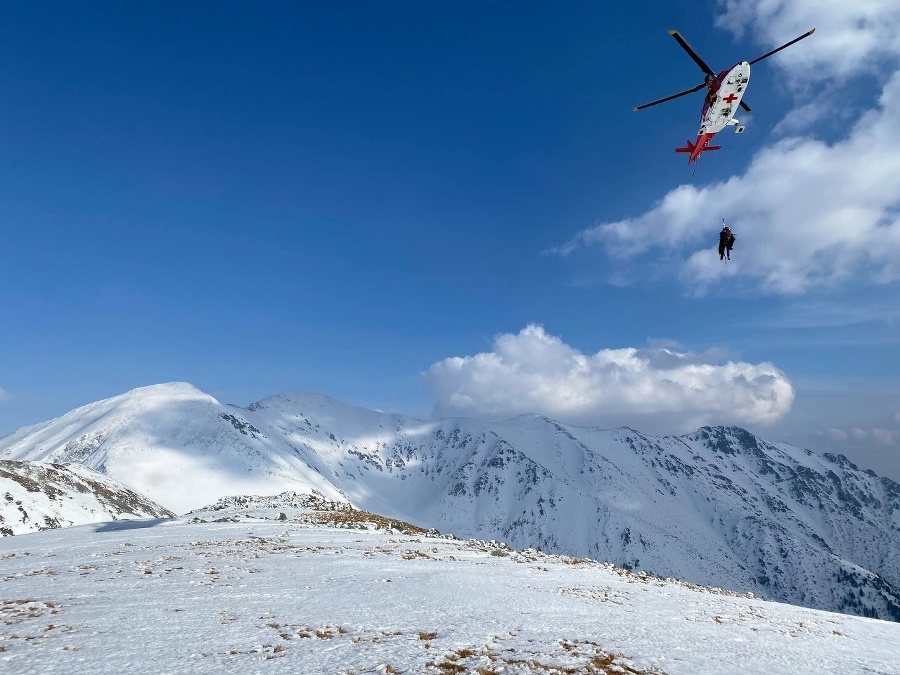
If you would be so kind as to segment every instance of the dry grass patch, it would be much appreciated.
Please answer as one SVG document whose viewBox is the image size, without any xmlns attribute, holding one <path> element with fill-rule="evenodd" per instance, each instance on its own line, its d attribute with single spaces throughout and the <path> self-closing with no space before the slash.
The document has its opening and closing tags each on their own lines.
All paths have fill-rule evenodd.
<svg viewBox="0 0 900 675">
<path fill-rule="evenodd" d="M 564 675 L 576 675 L 583 672 L 595 672 L 591 670 L 581 670 L 580 668 L 569 666 L 551 666 L 543 663 L 535 659 L 502 659 L 505 664 L 512 665 L 523 665 L 528 667 L 531 671 L 557 674 Z"/>
<path fill-rule="evenodd" d="M 426 641 L 433 640 L 438 636 L 437 632 L 419 632 L 418 636 L 419 640 Z"/>
<path fill-rule="evenodd" d="M 597 561 L 587 558 L 563 558 L 563 563 L 571 565 L 584 565 L 593 564 Z"/>
<path fill-rule="evenodd" d="M 599 670 L 588 671 L 588 672 L 611 673 L 624 673 L 628 675 L 645 675 L 662 674 L 663 671 L 655 670 L 645 670 L 635 669 L 623 661 L 624 656 L 612 653 L 610 653 L 603 657 L 596 657 L 592 659 L 589 665 Z"/>
<path fill-rule="evenodd" d="M 7 625 L 12 625 L 28 619 L 38 618 L 47 613 L 54 615 L 60 612 L 56 604 L 52 602 L 41 601 L 34 599 L 16 599 L 14 600 L 4 600 L 0 606 L 0 620 Z"/>
<path fill-rule="evenodd" d="M 349 526 L 353 525 L 362 527 L 373 526 L 377 529 L 394 529 L 406 534 L 425 535 L 430 531 L 401 520 L 387 518 L 381 515 L 355 509 L 343 511 L 318 511 L 311 514 L 311 521 L 324 524 Z"/>
<path fill-rule="evenodd" d="M 418 558 L 426 559 L 431 560 L 436 560 L 433 557 L 421 551 L 414 549 L 409 549 L 404 552 L 401 557 L 406 560 L 412 560 Z"/>
<path fill-rule="evenodd" d="M 428 667 L 436 668 L 443 673 L 464 673 L 468 670 L 466 667 L 450 661 L 435 662 L 431 661 L 424 664 Z"/>
<path fill-rule="evenodd" d="M 596 675 L 662 675 L 662 671 L 655 669 L 639 670 L 629 665 L 627 658 L 619 654 L 603 650 L 596 642 L 588 641 L 558 640 L 559 652 L 554 649 L 542 649 L 536 646 L 511 645 L 507 647 L 495 643 L 502 642 L 502 638 L 495 638 L 494 642 L 478 650 L 467 648 L 460 649 L 444 654 L 441 660 L 428 662 L 425 666 L 447 673 L 467 672 L 482 675 L 494 675 L 508 671 L 550 675 L 580 675 L 586 673 Z"/>
<path fill-rule="evenodd" d="M 49 576 L 54 576 L 58 573 L 54 569 L 45 566 L 38 569 L 32 570 L 22 573 L 18 573 L 6 576 L 4 580 L 10 581 L 19 578 L 44 575 Z"/>
</svg>

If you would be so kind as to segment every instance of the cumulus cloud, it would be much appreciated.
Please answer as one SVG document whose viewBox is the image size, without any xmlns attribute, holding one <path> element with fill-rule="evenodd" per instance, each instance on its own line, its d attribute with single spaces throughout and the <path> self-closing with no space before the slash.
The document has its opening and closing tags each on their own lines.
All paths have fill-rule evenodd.
<svg viewBox="0 0 900 675">
<path fill-rule="evenodd" d="M 779 53 L 772 61 L 775 67 L 781 67 L 793 78 L 811 84 L 834 78 L 843 79 L 862 72 L 873 71 L 886 60 L 890 61 L 900 55 L 900 3 L 892 0 L 751 0 L 720 0 L 722 11 L 716 23 L 741 37 L 748 29 L 768 48 L 773 48 L 815 27 L 816 34 L 803 42 L 802 48 L 792 48 Z"/>
<path fill-rule="evenodd" d="M 502 334 L 495 338 L 492 351 L 471 356 L 447 358 L 432 365 L 422 376 L 436 400 L 434 414 L 439 417 L 454 415 L 499 418 L 533 412 L 566 422 L 604 426 L 629 425 L 650 433 L 671 433 L 688 431 L 702 424 L 738 423 L 772 423 L 789 412 L 795 391 L 785 374 L 770 363 L 753 364 L 731 360 L 718 364 L 716 353 L 698 354 L 674 351 L 666 347 L 602 349 L 593 354 L 584 354 L 536 325 L 529 325 L 517 334 Z"/>
<path fill-rule="evenodd" d="M 828 393 L 819 389 L 806 389 L 803 384 L 797 384 L 797 390 L 790 414 L 776 424 L 764 430 L 762 436 L 768 440 L 778 440 L 812 450 L 819 454 L 828 452 L 845 455 L 862 469 L 873 469 L 880 475 L 900 481 L 900 418 L 894 417 L 900 395 L 897 390 L 846 384 Z"/>
<path fill-rule="evenodd" d="M 835 441 L 846 442 L 848 438 L 848 434 L 844 431 L 839 429 L 833 428 L 829 428 L 824 433 L 830 438 Z"/>
<path fill-rule="evenodd" d="M 749 31 L 766 49 L 778 46 L 813 27 L 817 29 L 814 37 L 803 42 L 802 47 L 781 52 L 768 63 L 786 75 L 788 86 L 801 96 L 804 104 L 790 112 L 776 127 L 776 132 L 790 133 L 802 131 L 818 121 L 848 119 L 847 92 L 840 88 L 862 75 L 877 75 L 881 72 L 891 72 L 900 60 L 900 5 L 894 0 L 861 0 L 857 3 L 840 0 L 719 0 L 721 12 L 715 23 L 739 36 Z"/>
<path fill-rule="evenodd" d="M 858 427 L 854 427 L 848 432 L 835 428 L 830 428 L 825 432 L 819 435 L 826 436 L 831 440 L 844 443 L 851 442 L 849 443 L 866 441 L 871 439 L 876 445 L 884 447 L 897 447 L 900 443 L 900 430 L 880 427 L 864 428 Z"/>
<path fill-rule="evenodd" d="M 566 256 L 586 247 L 601 246 L 614 264 L 609 277 L 620 284 L 647 277 L 647 255 L 665 252 L 678 279 L 694 293 L 702 293 L 715 283 L 736 275 L 749 282 L 744 288 L 775 294 L 802 294 L 820 287 L 829 289 L 854 282 L 887 283 L 900 280 L 900 197 L 895 177 L 900 174 L 900 74 L 895 66 L 900 58 L 900 4 L 894 0 L 789 0 L 723 0 L 719 24 L 738 33 L 748 30 L 769 49 L 816 26 L 816 34 L 773 58 L 773 63 L 791 78 L 829 96 L 808 97 L 779 124 L 779 132 L 793 134 L 822 119 L 842 120 L 846 127 L 838 141 L 826 142 L 809 135 L 788 136 L 757 153 L 744 174 L 706 187 L 683 185 L 670 191 L 643 213 L 623 220 L 598 222 L 552 250 Z M 879 98 L 863 115 L 837 114 L 828 105 L 846 98 L 835 94 L 841 78 L 866 72 L 886 73 Z M 724 267 L 714 250 L 723 217 L 737 235 L 734 260 Z"/>
<path fill-rule="evenodd" d="M 802 134 L 819 122 L 828 121 L 845 125 L 852 120 L 854 112 L 841 104 L 846 95 L 836 87 L 823 87 L 818 93 L 812 94 L 805 103 L 791 110 L 773 129 L 774 135 Z"/>
<path fill-rule="evenodd" d="M 700 292 L 723 277 L 738 275 L 756 281 L 759 291 L 792 295 L 820 287 L 831 287 L 853 280 L 882 283 L 900 280 L 900 195 L 896 182 L 900 169 L 900 72 L 886 83 L 877 108 L 858 120 L 847 138 L 831 145 L 812 138 L 787 138 L 759 152 L 744 175 L 708 187 L 678 186 L 642 215 L 620 221 L 600 223 L 581 232 L 555 251 L 566 255 L 581 247 L 602 245 L 613 260 L 632 262 L 654 248 L 676 256 L 677 275 L 686 286 Z M 715 216 L 728 214 L 728 223 L 737 236 L 734 260 L 724 267 L 712 250 L 720 224 Z"/>
<path fill-rule="evenodd" d="M 881 428 L 873 428 L 870 433 L 875 440 L 881 445 L 890 447 L 897 444 L 897 432 L 893 430 Z"/>
</svg>

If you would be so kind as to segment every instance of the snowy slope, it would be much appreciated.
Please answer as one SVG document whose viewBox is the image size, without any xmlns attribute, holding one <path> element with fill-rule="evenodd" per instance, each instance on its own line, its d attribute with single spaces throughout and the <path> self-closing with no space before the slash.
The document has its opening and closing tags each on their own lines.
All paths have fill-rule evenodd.
<svg viewBox="0 0 900 675">
<path fill-rule="evenodd" d="M 900 674 L 900 624 L 806 609 L 634 573 L 606 564 L 507 548 L 490 542 L 398 533 L 359 521 L 339 528 L 309 522 L 309 511 L 294 494 L 285 500 L 237 500 L 176 521 L 132 521 L 70 528 L 0 539 L 4 570 L 0 587 L 0 670 L 18 673 L 375 673 L 657 673 L 707 675 L 729 672 L 796 675 L 821 672 Z"/>
<path fill-rule="evenodd" d="M 136 491 L 177 512 L 212 502 L 224 494 L 276 493 L 285 490 L 317 489 L 336 499 L 340 498 L 334 487 L 309 467 L 305 453 L 286 444 L 278 434 L 270 438 L 244 419 L 242 409 L 222 404 L 187 383 L 172 383 L 137 389 L 116 397 L 84 406 L 50 422 L 21 429 L 0 441 L 0 457 L 60 463 L 77 462 L 123 481 Z"/>
<path fill-rule="evenodd" d="M 47 529 L 127 518 L 170 517 L 174 514 L 130 490 L 120 483 L 78 464 L 58 465 L 34 462 L 0 461 L 0 535 L 6 536 Z"/>
<path fill-rule="evenodd" d="M 245 409 L 221 404 L 187 384 L 148 387 L 76 410 L 57 420 L 22 430 L 0 441 L 0 457 L 83 462 L 104 472 L 180 513 L 230 494 L 273 494 L 286 489 L 309 492 L 426 527 L 557 553 L 595 558 L 694 582 L 739 590 L 807 606 L 900 620 L 900 485 L 858 469 L 841 456 L 821 455 L 782 444 L 770 444 L 738 428 L 707 427 L 687 436 L 654 438 L 626 428 L 608 430 L 567 426 L 534 414 L 482 425 L 466 418 L 426 421 L 351 407 L 322 395 L 293 393 L 268 398 Z"/>
</svg>

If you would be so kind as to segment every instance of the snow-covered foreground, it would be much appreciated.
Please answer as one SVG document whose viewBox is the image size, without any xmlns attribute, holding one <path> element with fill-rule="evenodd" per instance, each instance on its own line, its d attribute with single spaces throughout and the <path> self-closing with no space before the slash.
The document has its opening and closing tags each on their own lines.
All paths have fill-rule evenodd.
<svg viewBox="0 0 900 675">
<path fill-rule="evenodd" d="M 286 521 L 272 510 L 239 515 L 222 511 L 200 514 L 206 521 L 223 517 L 227 522 L 195 522 L 191 519 L 124 521 L 41 532 L 0 539 L 0 669 L 12 673 L 324 673 L 457 672 L 488 673 L 656 672 L 677 673 L 900 673 L 900 624 L 800 608 L 637 575 L 604 564 L 528 551 L 516 552 L 491 543 L 381 530 L 359 530 L 297 521 L 310 513 L 284 508 Z"/>
<path fill-rule="evenodd" d="M 681 437 L 649 437 L 627 427 L 609 430 L 564 425 L 538 415 L 525 415 L 506 421 L 451 419 L 427 421 L 358 408 L 318 394 L 287 393 L 242 408 L 223 404 L 187 383 L 171 383 L 142 388 L 85 406 L 49 422 L 22 429 L 0 441 L 0 457 L 29 462 L 79 463 L 119 482 L 163 507 L 180 514 L 231 495 L 317 492 L 326 499 L 466 537 L 502 540 L 515 547 L 591 558 L 703 584 L 727 588 L 809 607 L 900 621 L 900 484 L 853 465 L 847 458 L 764 441 L 737 427 L 706 427 Z M 28 507 L 29 495 L 10 496 L 8 521 L 43 512 L 43 504 Z M 13 530 L 48 526 L 31 518 Z M 73 505 L 54 488 L 55 507 Z"/>
</svg>

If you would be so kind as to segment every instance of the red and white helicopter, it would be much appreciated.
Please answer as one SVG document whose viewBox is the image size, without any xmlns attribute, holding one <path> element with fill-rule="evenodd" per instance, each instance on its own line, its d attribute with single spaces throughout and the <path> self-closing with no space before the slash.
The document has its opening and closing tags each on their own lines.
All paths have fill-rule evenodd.
<svg viewBox="0 0 900 675">
<path fill-rule="evenodd" d="M 735 65 L 729 70 L 723 70 L 717 75 L 690 46 L 676 30 L 668 31 L 706 74 L 704 82 L 691 88 L 655 101 L 634 107 L 635 112 L 706 88 L 707 92 L 701 114 L 701 123 L 696 142 L 687 141 L 686 147 L 675 148 L 676 152 L 690 154 L 688 164 L 695 163 L 704 151 L 719 150 L 721 146 L 709 146 L 713 137 L 727 126 L 735 126 L 735 133 L 743 133 L 745 128 L 733 114 L 738 106 L 748 112 L 752 112 L 748 105 L 742 101 L 750 76 L 750 66 L 780 51 L 813 34 L 815 27 L 806 33 L 767 53 L 749 62 L 744 61 Z"/>
</svg>

